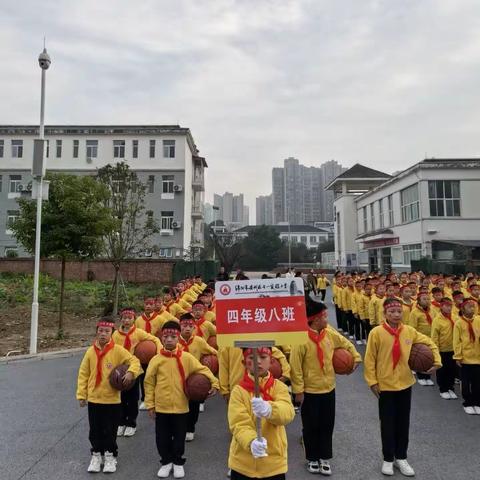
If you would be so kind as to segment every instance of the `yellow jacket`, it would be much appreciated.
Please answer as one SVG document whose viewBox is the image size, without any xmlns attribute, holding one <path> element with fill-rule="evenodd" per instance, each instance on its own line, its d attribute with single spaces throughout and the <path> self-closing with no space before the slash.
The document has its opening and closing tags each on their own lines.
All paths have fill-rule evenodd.
<svg viewBox="0 0 480 480">
<path fill-rule="evenodd" d="M 328 326 L 327 333 L 321 342 L 322 349 L 324 354 L 324 366 L 322 371 L 319 363 L 316 344 L 310 338 L 304 345 L 293 345 L 290 356 L 291 374 L 292 393 L 327 393 L 333 390 L 336 384 L 332 360 L 334 349 L 339 348 L 343 348 L 349 351 L 354 357 L 355 362 L 361 362 L 361 357 L 352 344 L 334 329 Z"/>
<path fill-rule="evenodd" d="M 345 287 L 342 291 L 342 307 L 344 311 L 352 311 L 353 305 L 353 300 L 354 290 L 349 287 Z"/>
<path fill-rule="evenodd" d="M 220 349 L 218 353 L 219 365 L 219 375 L 220 393 L 223 395 L 227 395 L 231 393 L 234 387 L 242 380 L 245 369 L 243 362 L 243 354 L 241 349 L 236 347 L 225 347 Z M 274 357 L 280 362 L 282 369 L 282 376 L 286 378 L 290 379 L 291 375 L 291 368 L 283 352 L 276 347 L 272 347 L 272 357 Z"/>
<path fill-rule="evenodd" d="M 409 317 L 411 312 L 414 307 L 413 303 L 409 305 L 405 304 L 402 299 L 402 323 L 404 324 L 408 324 Z"/>
<path fill-rule="evenodd" d="M 436 315 L 432 322 L 431 335 L 432 340 L 439 348 L 440 352 L 453 352 L 453 326 L 451 321 L 440 312 L 440 313 Z M 455 321 L 452 316 L 453 324 Z"/>
<path fill-rule="evenodd" d="M 159 413 L 186 413 L 189 411 L 188 400 L 184 392 L 181 377 L 178 366 L 176 357 L 167 357 L 161 354 L 157 354 L 150 362 L 146 372 L 144 381 L 145 395 L 145 404 L 147 409 L 155 408 L 155 411 Z M 203 365 L 192 355 L 186 352 L 182 352 L 180 359 L 184 369 L 186 380 L 191 374 L 198 373 L 205 375 L 211 381 L 212 387 L 218 389 L 218 382 L 209 369 Z"/>
<path fill-rule="evenodd" d="M 192 355 L 199 361 L 203 355 L 208 355 L 212 354 L 216 356 L 218 351 L 212 347 L 202 338 L 196 335 L 190 338 L 191 342 L 186 346 L 179 342 L 178 346 L 183 351 L 187 351 Z M 181 336 L 180 339 L 188 343 Z"/>
<path fill-rule="evenodd" d="M 411 348 L 413 344 L 419 343 L 427 345 L 433 351 L 434 361 L 434 365 L 441 366 L 441 360 L 438 348 L 430 338 L 420 333 L 414 328 L 404 324 L 400 334 L 401 354 L 400 359 L 395 369 L 393 369 L 392 352 L 394 341 L 394 336 L 389 333 L 383 326 L 378 326 L 371 331 L 368 340 L 364 361 L 364 377 L 369 387 L 378 384 L 381 391 L 397 391 L 405 389 L 416 383 L 408 363 Z"/>
<path fill-rule="evenodd" d="M 372 294 L 368 307 L 368 317 L 370 324 L 372 327 L 380 325 L 383 321 L 383 303 L 384 297 L 379 297 L 375 294 Z"/>
<path fill-rule="evenodd" d="M 215 312 L 211 311 L 207 311 L 204 316 L 205 319 L 210 322 L 214 325 L 215 325 L 216 321 L 216 316 Z"/>
<path fill-rule="evenodd" d="M 155 336 L 167 321 L 173 320 L 177 321 L 177 319 L 166 310 L 162 310 L 164 311 L 155 314 L 155 316 L 151 322 L 151 334 Z M 140 329 L 145 330 L 146 328 L 146 322 L 143 317 L 144 316 L 139 316 L 135 321 L 135 326 Z"/>
<path fill-rule="evenodd" d="M 157 345 L 157 354 L 162 347 L 162 345 L 158 337 L 154 336 L 135 326 L 132 326 L 128 332 L 134 331 L 130 334 L 131 346 L 129 352 L 133 354 L 135 349 L 139 342 L 146 340 L 151 340 Z M 115 330 L 112 336 L 112 338 L 116 344 L 121 346 L 125 348 L 124 344 L 126 339 L 126 335 L 122 335 L 119 330 Z"/>
<path fill-rule="evenodd" d="M 190 310 L 191 306 L 187 306 L 187 309 L 182 308 L 178 303 L 172 301 L 171 303 L 165 304 L 165 307 L 168 312 L 172 315 L 178 319 L 182 315 L 186 313 Z"/>
<path fill-rule="evenodd" d="M 276 379 L 269 393 L 273 399 L 270 403 L 272 407 L 272 414 L 268 419 L 262 418 L 261 423 L 262 436 L 267 440 L 267 457 L 255 459 L 250 451 L 250 444 L 256 437 L 256 418 L 253 414 L 251 404 L 252 394 L 239 385 L 233 388 L 228 407 L 228 420 L 232 438 L 229 454 L 228 467 L 250 478 L 262 478 L 274 476 L 287 472 L 288 468 L 287 461 L 287 435 L 284 427 L 296 417 L 287 386 Z M 260 382 L 262 386 L 268 377 L 264 377 Z"/>
<path fill-rule="evenodd" d="M 200 329 L 201 333 L 200 337 L 201 335 L 206 341 L 211 336 L 215 336 L 216 334 L 216 328 L 214 324 L 207 320 L 205 320 L 201 325 L 200 327 L 196 326 L 195 329 L 195 334 L 199 335 L 198 330 Z"/>
<path fill-rule="evenodd" d="M 368 308 L 370 300 L 371 300 L 371 295 L 367 295 L 364 293 L 362 293 L 359 310 L 359 314 L 361 319 L 364 320 L 368 320 L 369 316 Z"/>
<path fill-rule="evenodd" d="M 97 357 L 93 346 L 89 347 L 86 352 L 80 365 L 78 376 L 76 396 L 77 400 L 85 400 L 92 403 L 107 404 L 117 404 L 121 403 L 121 392 L 113 388 L 110 384 L 109 377 L 113 369 L 122 364 L 129 365 L 128 371 L 133 373 L 135 378 L 139 376 L 143 371 L 140 365 L 139 360 L 120 345 L 115 344 L 113 348 L 102 358 L 102 378 L 99 385 L 95 387 L 97 371 Z"/>
<path fill-rule="evenodd" d="M 352 297 L 352 312 L 360 317 L 360 314 L 363 308 L 363 292 L 364 291 L 355 289 L 355 290 Z"/>
<path fill-rule="evenodd" d="M 413 307 L 409 317 L 408 324 L 417 330 L 424 335 L 431 336 L 431 324 L 427 321 L 427 317 L 424 310 L 420 307 Z M 433 323 L 432 313 L 429 311 L 432 322 Z"/>
<path fill-rule="evenodd" d="M 475 339 L 474 343 L 471 341 L 467 322 L 460 317 L 455 323 L 453 334 L 453 344 L 454 354 L 453 358 L 463 364 L 480 364 L 480 316 L 474 316 L 472 326 L 474 331 Z"/>
<path fill-rule="evenodd" d="M 330 283 L 326 277 L 318 277 L 317 280 L 316 285 L 317 289 L 321 290 L 325 290 Z"/>
</svg>

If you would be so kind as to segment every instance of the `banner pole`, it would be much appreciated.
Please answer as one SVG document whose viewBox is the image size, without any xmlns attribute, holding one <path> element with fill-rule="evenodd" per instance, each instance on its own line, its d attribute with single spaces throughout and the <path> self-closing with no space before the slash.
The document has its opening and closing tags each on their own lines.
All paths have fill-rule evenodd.
<svg viewBox="0 0 480 480">
<path fill-rule="evenodd" d="M 254 347 L 253 350 L 254 373 L 254 394 L 257 399 L 260 395 L 259 377 L 258 372 L 258 352 L 257 347 Z M 261 428 L 261 418 L 256 417 L 256 421 L 257 439 L 261 439 L 262 435 Z"/>
</svg>

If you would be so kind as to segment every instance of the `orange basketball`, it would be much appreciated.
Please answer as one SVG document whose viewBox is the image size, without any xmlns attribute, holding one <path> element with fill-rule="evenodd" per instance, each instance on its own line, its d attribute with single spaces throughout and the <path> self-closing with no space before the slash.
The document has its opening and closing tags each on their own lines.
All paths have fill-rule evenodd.
<svg viewBox="0 0 480 480">
<path fill-rule="evenodd" d="M 209 379 L 204 375 L 200 374 L 191 374 L 186 381 L 186 394 L 189 400 L 202 402 L 205 401 L 211 388 L 211 383 Z"/>
<path fill-rule="evenodd" d="M 200 360 L 202 364 L 208 367 L 214 375 L 217 375 L 219 370 L 219 365 L 218 360 L 216 355 L 210 354 L 208 355 L 203 355 Z"/>
<path fill-rule="evenodd" d="M 157 347 L 155 343 L 151 340 L 144 340 L 139 342 L 135 348 L 134 354 L 139 360 L 142 365 L 147 365 L 152 358 L 156 355 L 157 351 Z"/>
<path fill-rule="evenodd" d="M 125 386 L 123 383 L 123 376 L 127 373 L 129 366 L 124 364 L 121 364 L 113 369 L 109 376 L 109 380 L 112 387 L 117 390 L 122 391 L 126 391 L 132 388 L 135 382 L 131 382 Z"/>
<path fill-rule="evenodd" d="M 280 363 L 276 358 L 272 357 L 271 356 L 271 361 L 270 372 L 275 379 L 281 378 L 282 374 L 282 368 Z"/>
<path fill-rule="evenodd" d="M 354 359 L 352 354 L 347 350 L 342 348 L 338 348 L 334 350 L 332 361 L 333 367 L 336 374 L 341 375 L 346 375 L 352 373 L 354 365 Z"/>
<path fill-rule="evenodd" d="M 426 345 L 416 343 L 418 344 L 413 344 L 411 349 L 408 363 L 411 370 L 422 373 L 427 371 L 432 367 L 434 363 L 434 359 L 433 354 L 430 348 Z"/>
<path fill-rule="evenodd" d="M 218 350 L 217 338 L 216 335 L 213 335 L 208 338 L 207 343 L 213 348 L 217 350 Z"/>
</svg>

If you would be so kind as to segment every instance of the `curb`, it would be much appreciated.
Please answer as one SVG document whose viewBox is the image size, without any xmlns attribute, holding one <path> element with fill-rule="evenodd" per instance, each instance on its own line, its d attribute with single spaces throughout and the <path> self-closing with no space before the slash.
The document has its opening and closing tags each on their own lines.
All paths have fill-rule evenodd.
<svg viewBox="0 0 480 480">
<path fill-rule="evenodd" d="M 0 357 L 0 365 L 18 362 L 26 361 L 45 360 L 60 358 L 70 357 L 83 352 L 89 347 L 79 347 L 77 348 L 48 352 L 44 352 L 33 355 L 27 354 L 8 357 Z"/>
</svg>

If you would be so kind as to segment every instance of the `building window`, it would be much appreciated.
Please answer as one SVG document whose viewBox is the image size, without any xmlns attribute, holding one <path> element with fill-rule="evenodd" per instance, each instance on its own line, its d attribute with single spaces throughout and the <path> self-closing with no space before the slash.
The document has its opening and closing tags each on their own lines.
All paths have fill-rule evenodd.
<svg viewBox="0 0 480 480">
<path fill-rule="evenodd" d="M 61 158 L 62 154 L 62 140 L 56 140 L 56 156 L 57 158 Z"/>
<path fill-rule="evenodd" d="M 0 140 L 0 158 L 3 158 L 4 154 L 4 140 Z"/>
<path fill-rule="evenodd" d="M 381 199 L 378 201 L 379 209 L 379 226 L 380 228 L 384 228 L 385 224 L 384 220 L 383 203 L 383 199 Z"/>
<path fill-rule="evenodd" d="M 21 183 L 22 178 L 21 175 L 10 175 L 10 180 L 9 193 L 17 193 L 18 191 L 19 186 Z"/>
<path fill-rule="evenodd" d="M 173 221 L 173 211 L 161 211 L 161 229 L 164 230 L 171 230 L 173 229 L 172 225 Z"/>
<path fill-rule="evenodd" d="M 86 157 L 89 158 L 96 158 L 98 154 L 98 140 L 86 140 Z"/>
<path fill-rule="evenodd" d="M 291 243 L 297 243 L 298 241 L 298 237 L 296 236 L 291 236 Z"/>
<path fill-rule="evenodd" d="M 375 224 L 374 207 L 374 203 L 371 203 L 370 206 L 370 220 L 371 230 L 374 231 L 375 229 Z"/>
<path fill-rule="evenodd" d="M 460 216 L 460 181 L 441 181 L 429 181 L 428 183 L 430 210 L 430 216 L 439 216 L 437 217 L 445 216 L 449 217 L 456 216 Z"/>
<path fill-rule="evenodd" d="M 300 239 L 300 243 L 304 244 L 305 246 L 307 243 L 307 236 L 301 236 Z"/>
<path fill-rule="evenodd" d="M 317 236 L 310 236 L 310 244 L 317 244 L 318 242 Z"/>
<path fill-rule="evenodd" d="M 7 221 L 6 226 L 7 230 L 11 230 L 12 227 L 15 222 L 19 217 L 19 211 L 17 210 L 7 210 Z"/>
<path fill-rule="evenodd" d="M 365 205 L 362 209 L 363 215 L 363 229 L 364 233 L 368 231 L 367 213 L 367 208 Z"/>
<path fill-rule="evenodd" d="M 114 140 L 113 142 L 114 154 L 114 158 L 121 158 L 121 159 L 125 158 L 125 141 L 123 140 Z"/>
<path fill-rule="evenodd" d="M 79 154 L 79 140 L 73 140 L 73 158 L 78 158 Z"/>
<path fill-rule="evenodd" d="M 418 184 L 415 184 L 401 191 L 401 201 L 402 223 L 413 221 L 419 219 L 419 205 L 418 188 Z"/>
<path fill-rule="evenodd" d="M 389 226 L 393 226 L 394 225 L 394 221 L 393 202 L 393 195 L 389 195 L 387 198 L 388 202 L 388 212 Z"/>
<path fill-rule="evenodd" d="M 172 256 L 172 248 L 160 248 L 159 251 L 159 257 L 164 258 L 171 258 Z"/>
<path fill-rule="evenodd" d="M 419 260 L 421 257 L 421 244 L 414 244 L 410 245 L 404 245 L 403 248 L 404 264 L 406 265 L 410 265 L 411 260 Z"/>
<path fill-rule="evenodd" d="M 153 175 L 149 175 L 147 185 L 148 193 L 154 193 L 155 176 Z"/>
<path fill-rule="evenodd" d="M 162 175 L 162 193 L 174 193 L 174 175 Z"/>
<path fill-rule="evenodd" d="M 138 158 L 138 140 L 132 140 L 132 158 Z"/>
<path fill-rule="evenodd" d="M 23 156 L 23 140 L 12 140 L 11 142 L 12 156 L 14 158 L 22 158 Z"/>
<path fill-rule="evenodd" d="M 163 140 L 163 154 L 164 158 L 175 158 L 175 140 Z"/>
<path fill-rule="evenodd" d="M 150 158 L 155 158 L 155 151 L 156 141 L 154 140 L 150 140 L 149 145 L 149 154 Z"/>
<path fill-rule="evenodd" d="M 8 258 L 14 258 L 18 257 L 18 247 L 14 246 L 9 246 L 11 247 L 6 246 L 4 252 L 4 256 Z"/>
</svg>

